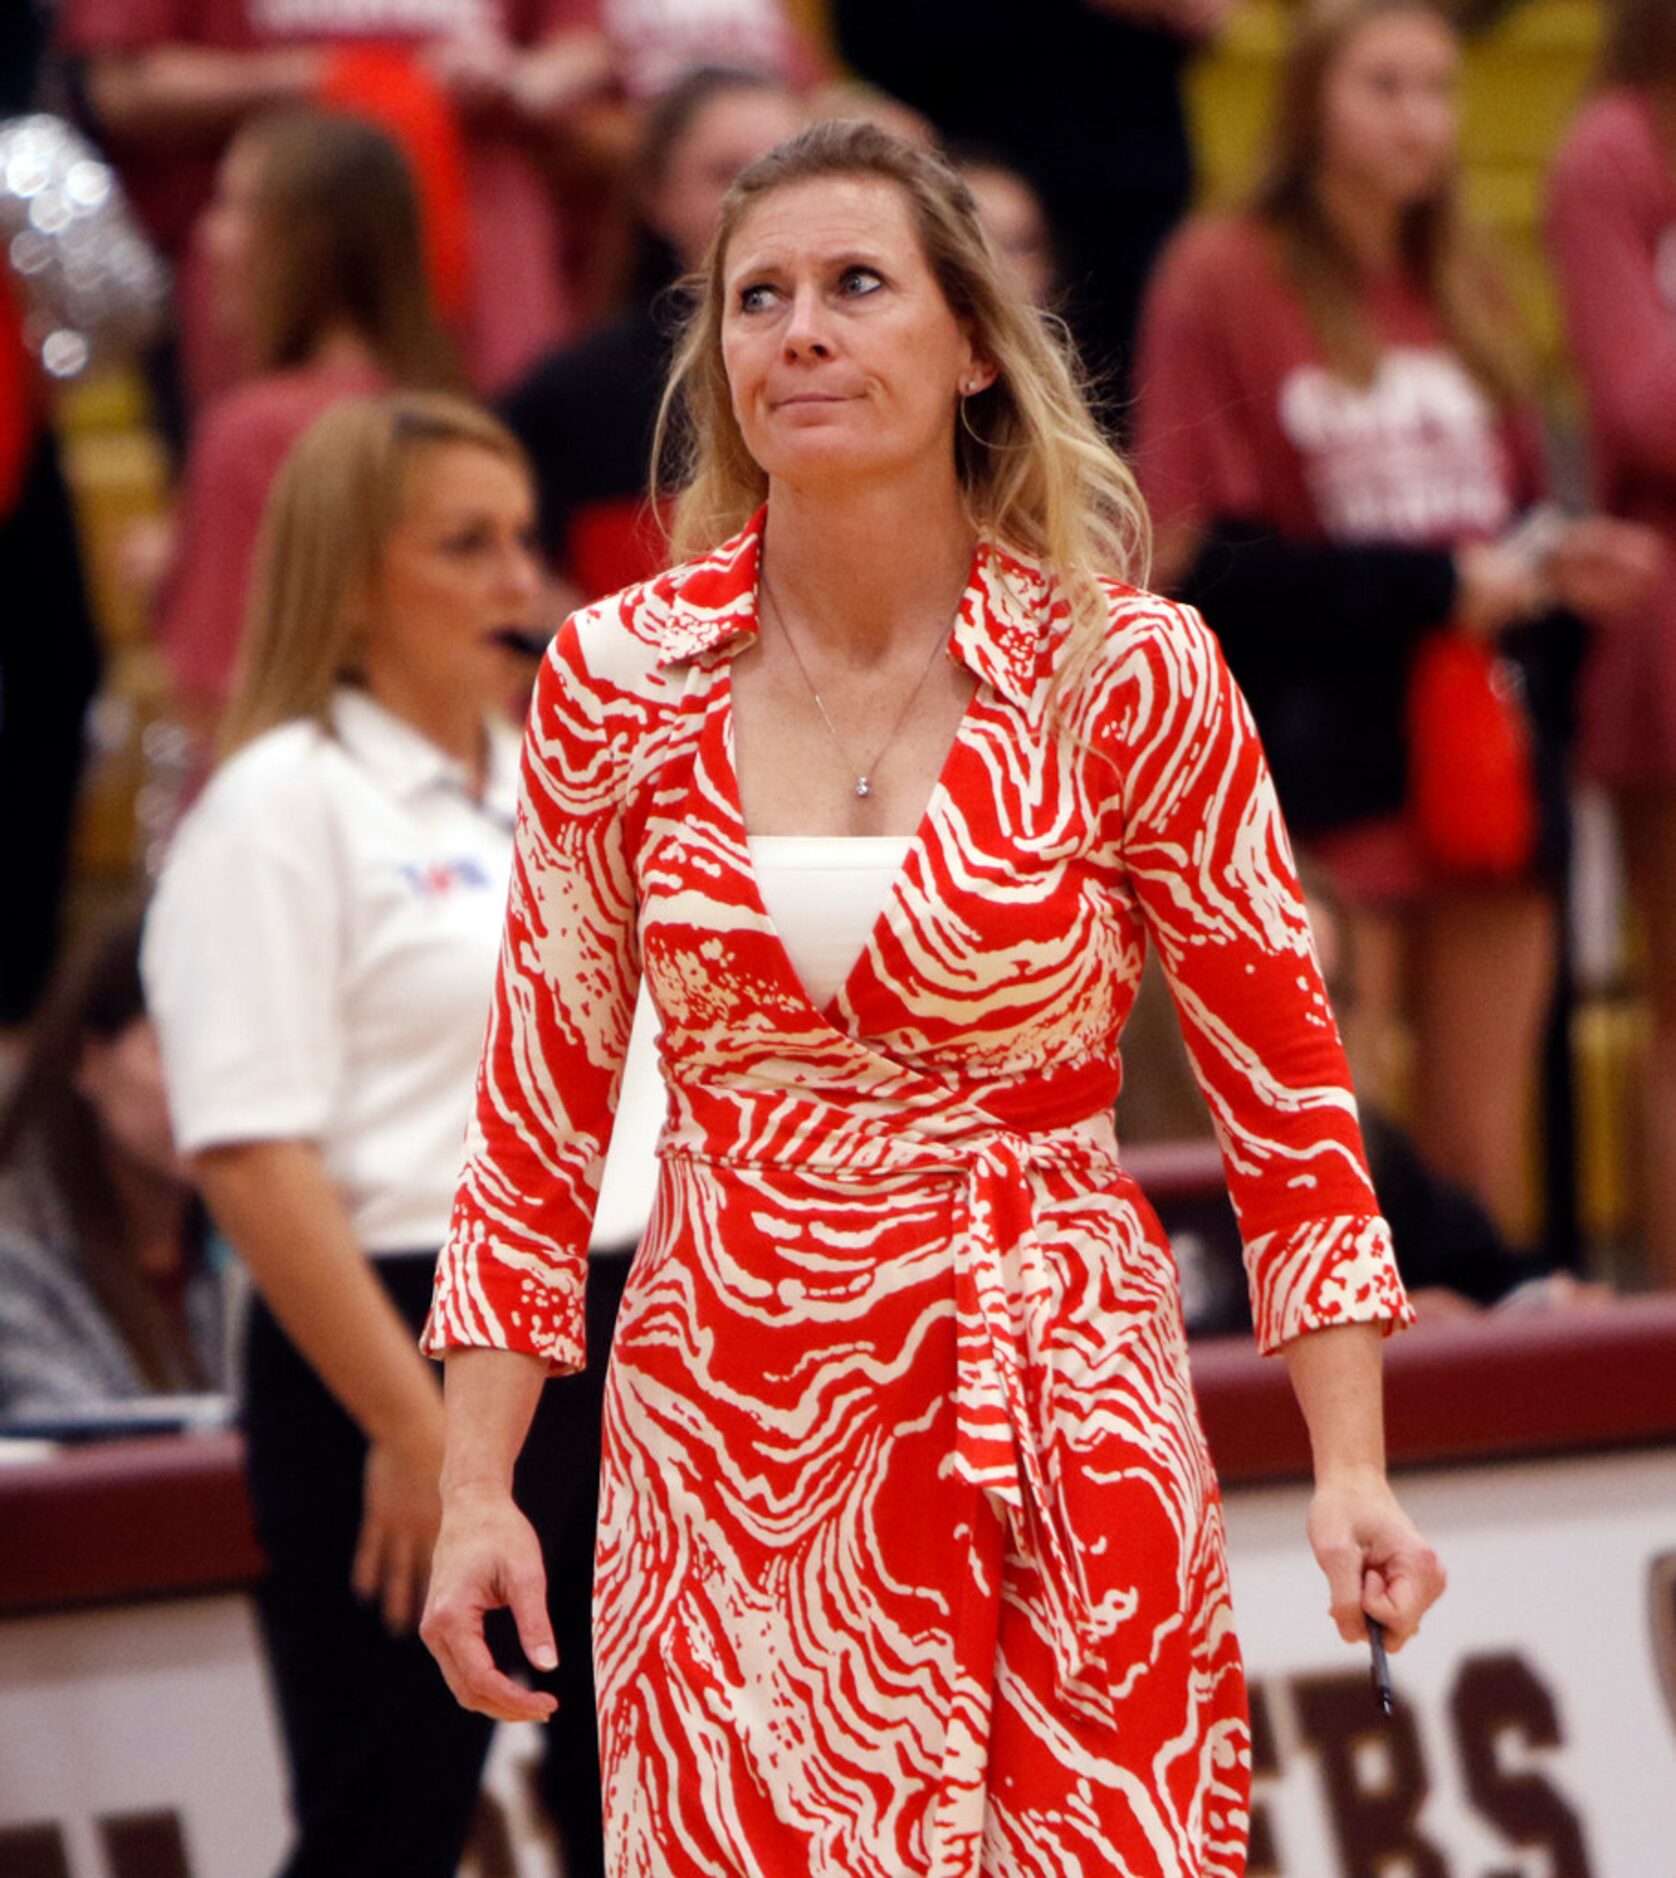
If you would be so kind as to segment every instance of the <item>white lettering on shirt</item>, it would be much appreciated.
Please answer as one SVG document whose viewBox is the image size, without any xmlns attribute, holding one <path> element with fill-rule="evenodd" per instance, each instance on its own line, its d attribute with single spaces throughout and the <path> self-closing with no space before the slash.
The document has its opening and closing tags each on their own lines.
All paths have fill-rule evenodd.
<svg viewBox="0 0 1676 1878">
<path fill-rule="evenodd" d="M 1282 428 L 1301 454 L 1323 526 L 1333 540 L 1427 544 L 1502 532 L 1512 519 L 1512 498 L 1493 405 L 1456 357 L 1442 349 L 1394 348 L 1384 355 L 1374 379 L 1365 386 L 1352 385 L 1324 366 L 1310 364 L 1295 371 L 1282 383 L 1279 412 Z"/>
<path fill-rule="evenodd" d="M 249 0 L 249 18 L 255 32 L 267 38 L 322 37 L 454 37 L 488 33 L 499 29 L 499 12 L 490 0 Z"/>
<path fill-rule="evenodd" d="M 661 95 L 699 64 L 737 65 L 776 74 L 787 50 L 784 22 L 773 0 L 605 0 L 603 23 L 621 62 L 628 91 L 636 97 Z"/>
</svg>

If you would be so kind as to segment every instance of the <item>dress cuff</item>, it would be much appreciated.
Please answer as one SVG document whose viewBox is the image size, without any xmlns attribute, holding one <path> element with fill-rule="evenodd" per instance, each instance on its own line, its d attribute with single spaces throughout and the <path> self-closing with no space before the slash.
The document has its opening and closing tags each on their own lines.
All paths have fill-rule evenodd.
<svg viewBox="0 0 1676 1878">
<path fill-rule="evenodd" d="M 556 1375 L 581 1371 L 586 1361 L 584 1302 L 586 1260 L 543 1262 L 539 1273 L 528 1268 L 528 1261 L 504 1258 L 488 1241 L 456 1232 L 438 1258 L 431 1308 L 420 1338 L 421 1351 L 434 1357 L 464 1347 L 498 1349 L 539 1357 Z"/>
<path fill-rule="evenodd" d="M 1415 1319 L 1396 1265 L 1389 1226 L 1378 1213 L 1322 1218 L 1248 1240 L 1245 1255 L 1258 1348 L 1269 1355 L 1295 1337 L 1311 1330 L 1356 1323 L 1382 1323 L 1388 1332 L 1409 1326 Z"/>
</svg>

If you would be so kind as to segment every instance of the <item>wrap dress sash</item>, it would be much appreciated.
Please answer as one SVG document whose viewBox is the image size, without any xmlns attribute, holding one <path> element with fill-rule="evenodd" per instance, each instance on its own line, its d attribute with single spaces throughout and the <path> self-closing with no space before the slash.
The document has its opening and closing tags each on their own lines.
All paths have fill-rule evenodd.
<svg viewBox="0 0 1676 1878">
<path fill-rule="evenodd" d="M 913 1176 L 957 1182 L 951 1248 L 956 1341 L 954 1466 L 958 1475 L 991 1502 L 1016 1550 L 1036 1565 L 1044 1592 L 1059 1694 L 1104 1722 L 1116 1719 L 1102 1648 L 1114 1630 L 1116 1618 L 1103 1618 L 1090 1597 L 1054 1468 L 1039 1438 L 1026 1387 L 1030 1348 L 1045 1344 L 1045 1325 L 1031 1316 L 1044 1308 L 1025 1280 L 1036 1264 L 1037 1227 L 1031 1171 L 1050 1168 L 1075 1175 L 1090 1193 L 1108 1190 L 1121 1178 L 1114 1121 L 1109 1110 L 1041 1132 L 1016 1131 L 892 1058 L 890 1062 L 893 1105 L 904 1101 L 904 1084 L 922 1085 L 923 1125 L 898 1111 L 887 1125 L 857 1127 L 854 1109 L 821 1102 L 807 1088 L 787 1092 L 788 1105 L 814 1111 L 784 1129 L 785 1153 L 717 1151 L 728 1112 L 717 1103 L 713 1130 L 703 1088 L 680 1087 L 659 1154 L 726 1166 L 777 1166 L 842 1179 Z"/>
</svg>

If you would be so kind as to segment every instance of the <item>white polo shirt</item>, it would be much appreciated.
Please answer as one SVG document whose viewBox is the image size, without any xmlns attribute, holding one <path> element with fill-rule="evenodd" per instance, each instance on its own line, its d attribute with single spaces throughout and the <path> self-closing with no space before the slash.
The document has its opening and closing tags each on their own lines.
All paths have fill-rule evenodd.
<svg viewBox="0 0 1676 1878">
<path fill-rule="evenodd" d="M 255 740 L 217 773 L 175 836 L 147 922 L 142 960 L 149 1008 L 159 1028 L 175 1136 L 186 1152 L 255 1139 L 306 1139 L 318 1144 L 364 1249 L 371 1254 L 436 1250 L 446 1234 L 496 969 L 512 855 L 519 747 L 510 727 L 494 727 L 485 796 L 474 800 L 461 766 L 365 693 L 344 687 L 333 698 L 333 735 L 310 722 L 290 723 Z M 660 1089 L 623 1111 L 612 1151 L 614 1206 L 595 1242 L 638 1238 L 656 1185 L 653 1150 L 663 1108 Z M 637 1017 L 635 1082 L 642 1093 L 655 1025 Z"/>
</svg>

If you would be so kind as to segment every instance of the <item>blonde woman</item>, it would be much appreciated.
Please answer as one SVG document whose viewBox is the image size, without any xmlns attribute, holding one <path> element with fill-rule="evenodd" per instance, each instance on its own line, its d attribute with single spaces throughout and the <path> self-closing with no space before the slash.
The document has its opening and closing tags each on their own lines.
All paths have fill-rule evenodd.
<svg viewBox="0 0 1676 1878">
<path fill-rule="evenodd" d="M 1641 531 L 1600 516 L 1518 527 L 1544 493 L 1539 419 L 1529 395 L 1514 308 L 1458 211 L 1458 32 L 1434 0 L 1320 0 L 1303 10 L 1280 78 L 1271 169 L 1248 210 L 1192 222 L 1164 257 L 1149 293 L 1137 380 L 1137 464 L 1160 533 L 1160 575 L 1170 589 L 1200 599 L 1252 704 L 1294 832 L 1332 872 L 1350 908 L 1364 1021 L 1407 1015 L 1415 1038 L 1413 1109 L 1416 1138 L 1431 1167 L 1468 1188 L 1516 1240 L 1528 1231 L 1527 1141 L 1540 1039 L 1554 989 L 1558 886 L 1564 863 L 1564 741 L 1582 618 L 1617 616 L 1644 599 L 1656 545 Z M 1479 864 L 1442 853 L 1410 806 L 1418 771 L 1411 679 L 1417 657 L 1447 629 L 1500 655 L 1528 710 L 1535 760 L 1513 773 L 1514 811 L 1533 808 L 1526 852 Z M 1468 824 L 1494 805 L 1475 788 L 1453 818 Z"/>
<path fill-rule="evenodd" d="M 254 119 L 237 134 L 218 168 L 216 191 L 205 217 L 202 250 L 210 265 L 217 318 L 252 375 L 209 406 L 194 434 L 181 492 L 178 546 L 161 604 L 160 636 L 172 680 L 193 722 L 211 728 L 230 699 L 261 521 L 270 487 L 292 448 L 317 417 L 345 398 L 396 389 L 454 390 L 461 379 L 426 277 L 420 202 L 408 164 L 395 142 L 373 126 L 345 116 L 292 108 Z"/>
<path fill-rule="evenodd" d="M 610 1873 L 1227 1873 L 1242 1869 L 1249 1754 L 1216 1491 L 1193 1405 L 1170 1250 L 1116 1153 L 1117 1040 L 1149 937 L 1176 981 L 1247 1231 L 1263 1346 L 1285 1350 L 1314 1439 L 1320 1482 L 1310 1525 L 1346 1639 L 1373 1613 L 1403 1642 L 1441 1587 L 1440 1568 L 1385 1483 L 1379 1413 L 1380 1336 L 1406 1315 L 1271 790 L 1247 716 L 1201 623 L 1116 577 L 1143 560 L 1145 516 L 1052 341 L 983 236 L 971 194 L 942 161 L 864 125 L 817 127 L 746 169 L 730 192 L 674 382 L 696 446 L 670 573 L 576 615 L 544 666 L 525 748 L 525 801 L 503 961 L 463 1180 L 426 1341 L 448 1364 L 444 1514 L 424 1631 L 461 1699 L 488 1714 L 542 1717 L 551 1703 L 495 1672 L 481 1640 L 484 1610 L 510 1603 L 532 1661 L 550 1660 L 536 1548 L 507 1485 L 543 1377 L 581 1362 L 582 1248 L 640 974 L 661 1011 L 668 1110 L 655 1211 L 626 1295 L 608 1382 L 596 1629 Z"/>
<path fill-rule="evenodd" d="M 511 437 L 471 406 L 432 394 L 341 403 L 310 428 L 279 476 L 263 527 L 243 671 L 226 726 L 227 755 L 178 833 L 148 924 L 143 960 L 174 1123 L 210 1207 L 258 1290 L 245 1345 L 250 1487 L 269 1568 L 258 1603 L 291 1769 L 296 1836 L 288 1873 L 454 1873 L 491 1730 L 452 1706 L 414 1632 L 439 1514 L 442 1394 L 414 1342 L 444 1229 L 492 977 L 512 850 L 516 741 L 499 714 L 519 675 L 507 636 L 532 627 L 538 602 L 529 475 Z"/>
</svg>

